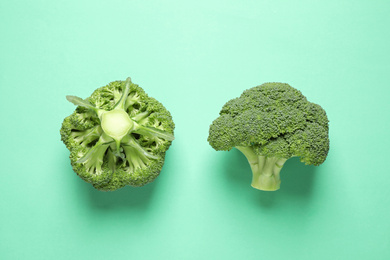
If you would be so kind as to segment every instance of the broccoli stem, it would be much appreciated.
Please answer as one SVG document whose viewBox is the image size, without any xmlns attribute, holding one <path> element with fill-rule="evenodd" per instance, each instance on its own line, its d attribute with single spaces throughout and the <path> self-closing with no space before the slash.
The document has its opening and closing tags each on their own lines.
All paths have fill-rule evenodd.
<svg viewBox="0 0 390 260">
<path fill-rule="evenodd" d="M 118 109 L 125 110 L 125 102 L 127 98 L 130 91 L 131 78 L 129 77 L 128 77 L 125 82 L 125 86 L 124 88 L 120 99 L 115 106 L 114 109 Z"/>
<path fill-rule="evenodd" d="M 82 98 L 75 96 L 69 96 L 69 95 L 65 98 L 70 102 L 74 104 L 74 105 L 84 107 L 93 110 L 99 117 L 101 113 L 105 111 L 104 110 L 97 108 L 92 104 L 87 101 L 88 100 L 83 100 Z"/>
<path fill-rule="evenodd" d="M 240 146 L 236 148 L 244 154 L 248 160 L 253 174 L 251 186 L 254 188 L 265 191 L 275 191 L 279 189 L 281 181 L 280 178 L 280 171 L 287 159 L 283 158 L 272 157 L 268 157 L 261 155 L 257 155 L 251 147 L 244 147 Z"/>
<path fill-rule="evenodd" d="M 151 137 L 155 137 L 162 138 L 169 141 L 173 141 L 174 139 L 174 138 L 173 134 L 169 133 L 170 132 L 163 131 L 157 128 L 145 126 L 135 123 L 134 130 L 133 132 Z"/>
</svg>

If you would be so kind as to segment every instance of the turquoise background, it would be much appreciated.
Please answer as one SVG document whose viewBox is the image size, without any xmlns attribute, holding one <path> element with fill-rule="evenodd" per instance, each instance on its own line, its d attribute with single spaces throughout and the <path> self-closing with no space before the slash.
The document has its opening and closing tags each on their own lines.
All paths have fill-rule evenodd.
<svg viewBox="0 0 390 260">
<path fill-rule="evenodd" d="M 389 119 L 390 1 L 226 1 L 219 0 L 177 1 L 66 1 L 16 1 L 0 2 L 0 102 L 1 118 L 0 159 L 1 163 L 0 200 L 0 259 L 309 259 L 390 259 L 390 228 Z M 128 187 L 115 192 L 106 193 L 97 191 L 78 177 L 71 169 L 68 151 L 60 140 L 59 130 L 63 119 L 74 110 L 74 106 L 66 101 L 65 95 L 75 95 L 85 98 L 95 89 L 115 80 L 123 80 L 128 76 L 169 109 L 176 124 L 176 139 L 168 152 L 162 173 L 155 182 L 141 188 Z M 325 163 L 319 167 L 305 166 L 296 159 L 289 160 L 281 172 L 282 181 L 281 190 L 274 192 L 261 192 L 250 187 L 251 173 L 245 157 L 237 151 L 216 152 L 207 143 L 208 127 L 226 101 L 240 95 L 243 90 L 270 81 L 286 82 L 302 91 L 310 101 L 320 104 L 327 111 L 330 122 L 331 151 Z"/>
</svg>

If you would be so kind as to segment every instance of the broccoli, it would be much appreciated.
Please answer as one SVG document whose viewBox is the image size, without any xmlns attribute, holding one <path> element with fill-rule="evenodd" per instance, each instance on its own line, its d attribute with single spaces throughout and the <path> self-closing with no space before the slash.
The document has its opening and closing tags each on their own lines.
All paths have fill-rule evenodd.
<svg viewBox="0 0 390 260">
<path fill-rule="evenodd" d="M 70 152 L 70 160 L 74 171 L 85 181 L 92 184 L 94 188 L 104 191 L 114 191 L 127 185 L 134 186 L 142 186 L 153 181 L 159 174 L 163 166 L 166 152 L 174 138 L 174 123 L 168 110 L 159 102 L 146 94 L 142 88 L 132 83 L 130 77 L 125 81 L 115 81 L 95 90 L 90 97 L 84 100 L 75 96 L 66 96 L 67 100 L 78 106 L 72 114 L 64 119 L 60 132 L 62 140 Z"/>
<path fill-rule="evenodd" d="M 326 113 L 319 105 L 309 102 L 300 91 L 284 83 L 266 83 L 244 91 L 240 97 L 230 100 L 223 106 L 219 117 L 212 122 L 209 129 L 208 143 L 217 151 L 228 151 L 235 148 L 242 152 L 247 158 L 252 170 L 252 187 L 260 190 L 269 191 L 279 190 L 281 181 L 279 174 L 286 160 L 292 157 L 300 157 L 300 161 L 308 165 L 318 166 L 324 162 L 327 156 L 329 148 L 328 127 L 328 119 Z"/>
</svg>

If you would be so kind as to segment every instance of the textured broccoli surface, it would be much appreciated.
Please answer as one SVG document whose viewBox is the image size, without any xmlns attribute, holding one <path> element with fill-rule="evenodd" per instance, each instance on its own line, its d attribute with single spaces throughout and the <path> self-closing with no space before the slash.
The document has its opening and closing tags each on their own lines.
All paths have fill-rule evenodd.
<svg viewBox="0 0 390 260">
<path fill-rule="evenodd" d="M 208 142 L 216 151 L 228 151 L 235 147 L 242 152 L 247 158 L 253 172 L 252 187 L 262 190 L 271 191 L 280 189 L 280 171 L 288 158 L 299 157 L 301 161 L 308 165 L 321 165 L 325 160 L 329 151 L 328 120 L 326 113 L 319 105 L 309 102 L 300 91 L 284 83 L 266 83 L 244 91 L 240 97 L 230 100 L 223 106 L 219 117 L 212 122 L 209 131 Z"/>
<path fill-rule="evenodd" d="M 96 189 L 104 191 L 114 191 L 127 185 L 134 186 L 142 186 L 153 181 L 159 174 L 163 166 L 166 152 L 174 139 L 174 123 L 168 110 L 159 102 L 146 94 L 142 88 L 135 84 L 134 85 L 129 77 L 126 81 L 115 81 L 95 90 L 90 97 L 84 100 L 74 96 L 67 96 L 67 100 L 78 106 L 72 114 L 64 119 L 60 132 L 62 140 L 70 152 L 70 160 L 74 171 L 85 181 L 93 185 Z"/>
</svg>

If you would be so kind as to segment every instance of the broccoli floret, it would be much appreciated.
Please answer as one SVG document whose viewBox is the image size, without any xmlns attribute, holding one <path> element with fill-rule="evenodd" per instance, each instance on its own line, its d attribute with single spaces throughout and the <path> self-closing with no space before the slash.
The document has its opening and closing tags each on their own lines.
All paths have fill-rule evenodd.
<svg viewBox="0 0 390 260">
<path fill-rule="evenodd" d="M 329 148 L 328 125 L 328 119 L 326 113 L 319 105 L 309 102 L 300 91 L 284 83 L 266 83 L 244 91 L 240 97 L 230 100 L 223 106 L 219 117 L 212 122 L 209 131 L 208 142 L 216 151 L 228 151 L 235 148 L 242 152 L 247 158 L 252 170 L 252 187 L 269 192 L 280 189 L 280 171 L 287 160 L 292 157 L 299 157 L 305 164 L 318 166 L 324 162 L 327 156 Z"/>
<path fill-rule="evenodd" d="M 93 185 L 96 189 L 104 191 L 114 191 L 127 185 L 134 186 L 142 186 L 153 181 L 159 174 L 163 166 L 166 152 L 174 139 L 174 124 L 170 112 L 157 100 L 148 96 L 138 85 L 132 83 L 130 77 L 125 81 L 115 81 L 95 90 L 90 97 L 84 100 L 74 96 L 67 96 L 67 100 L 78 106 L 72 114 L 64 119 L 60 132 L 62 140 L 70 152 L 70 160 L 74 171 L 85 181 Z"/>
</svg>

